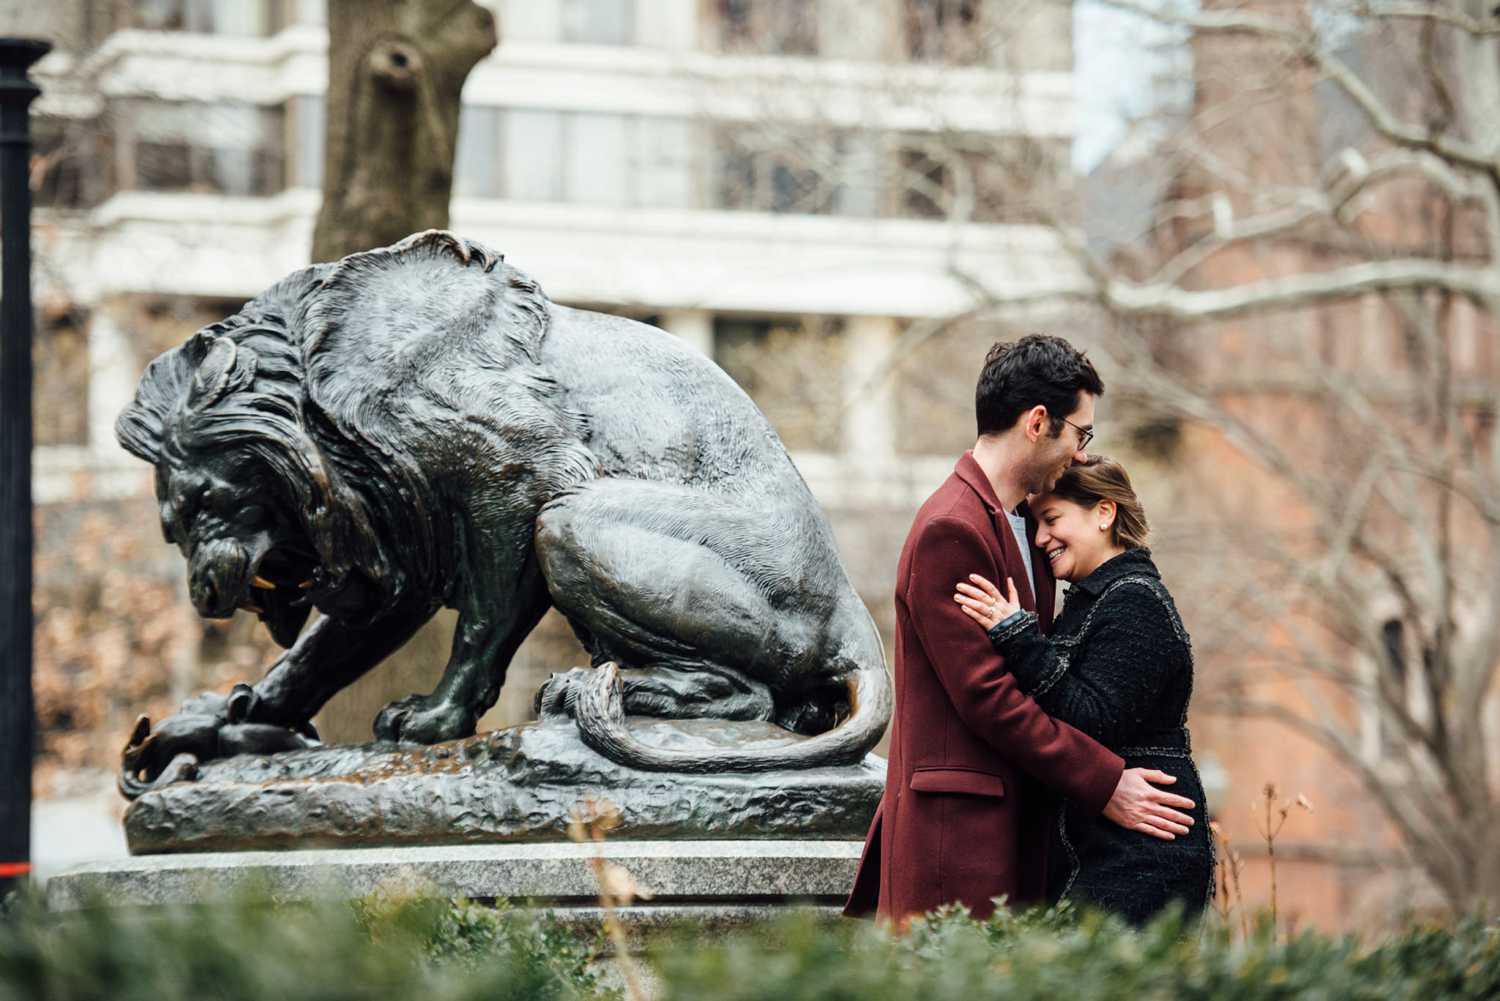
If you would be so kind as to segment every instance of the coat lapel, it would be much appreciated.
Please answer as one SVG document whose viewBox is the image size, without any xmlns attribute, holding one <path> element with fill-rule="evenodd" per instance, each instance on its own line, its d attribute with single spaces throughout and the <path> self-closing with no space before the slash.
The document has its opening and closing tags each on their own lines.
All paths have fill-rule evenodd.
<svg viewBox="0 0 1500 1001">
<path fill-rule="evenodd" d="M 1014 533 L 990 482 L 969 451 L 961 457 L 954 472 L 979 495 L 990 516 L 993 529 L 1002 553 L 1002 567 L 1015 583 L 1022 608 L 1038 613 L 1039 618 L 1050 624 L 1051 618 L 1050 602 L 1046 616 L 1042 615 L 1035 596 L 1038 592 L 1035 581 L 1026 579 L 1024 569 L 1026 565 Z M 1027 511 L 1028 543 L 1035 537 L 1034 524 Z M 1045 572 L 1039 563 L 1033 559 L 1034 572 L 1038 574 Z M 1003 592 L 1006 585 L 1004 579 L 992 582 Z M 1024 503 L 1021 510 L 1026 511 Z"/>
</svg>

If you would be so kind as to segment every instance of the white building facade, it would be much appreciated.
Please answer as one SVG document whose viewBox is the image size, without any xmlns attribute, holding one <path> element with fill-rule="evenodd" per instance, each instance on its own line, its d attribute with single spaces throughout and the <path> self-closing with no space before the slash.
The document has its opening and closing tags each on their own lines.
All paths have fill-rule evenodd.
<svg viewBox="0 0 1500 1001">
<path fill-rule="evenodd" d="M 842 371 L 818 373 L 844 390 L 817 434 L 784 433 L 816 490 L 834 509 L 868 496 L 882 504 L 910 505 L 935 479 L 921 448 L 903 447 L 899 425 L 923 416 L 897 412 L 885 373 L 911 321 L 960 313 L 974 304 L 956 270 L 985 274 L 992 289 L 1038 289 L 1069 272 L 1046 228 L 984 210 L 961 222 L 939 201 L 953 184 L 942 163 L 921 161 L 930 137 L 1024 135 L 1071 143 L 1071 53 L 1066 9 L 986 0 L 505 0 L 493 3 L 503 41 L 473 72 L 465 88 L 450 228 L 500 250 L 559 301 L 640 315 L 715 355 L 726 338 L 744 346 L 777 325 L 834 332 L 841 340 Z M 59 476 L 125 468 L 110 429 L 145 359 L 132 358 L 102 305 L 124 297 L 189 298 L 232 306 L 307 262 L 322 173 L 327 33 L 319 0 L 138 0 L 132 5 L 80 4 L 59 35 L 71 35 L 41 68 L 39 147 L 66 146 L 85 163 L 55 172 L 37 199 L 38 295 L 63 299 L 88 316 L 87 435 L 40 450 L 38 500 L 60 495 Z M 924 194 L 902 179 L 914 173 L 938 189 Z M 952 364 L 977 371 L 977 358 L 954 358 Z"/>
<path fill-rule="evenodd" d="M 972 439 L 972 388 L 988 337 L 947 338 L 941 320 L 973 309 L 972 275 L 994 290 L 1039 290 L 1068 282 L 1069 262 L 982 152 L 1022 137 L 1049 145 L 1066 164 L 1073 131 L 1071 23 L 1066 7 L 1034 0 L 493 0 L 502 43 L 472 71 L 464 91 L 450 228 L 499 250 L 561 302 L 623 313 L 655 323 L 717 359 L 768 413 L 832 520 L 855 583 L 888 632 L 895 562 L 912 513 Z M 111 771 L 135 712 L 163 713 L 191 692 L 257 676 L 273 654 L 254 623 L 200 624 L 186 602 L 179 557 L 158 539 L 150 472 L 116 445 L 112 426 L 148 360 L 308 261 L 322 178 L 328 34 L 321 0 L 0 0 L 0 32 L 48 37 L 55 48 L 35 72 L 45 94 L 33 107 L 37 413 L 39 805 L 36 822 L 40 868 L 119 852 Z M 489 726 L 525 719 L 540 676 L 576 664 L 565 625 L 552 615 L 520 651 Z M 446 654 L 440 627 L 423 649 L 403 653 L 438 668 Z M 377 685 L 345 714 L 368 721 L 384 698 Z"/>
<path fill-rule="evenodd" d="M 622 313 L 657 324 L 715 358 L 767 412 L 832 521 L 855 583 L 888 636 L 896 560 L 913 512 L 973 439 L 972 388 L 993 328 L 955 336 L 943 320 L 975 309 L 973 275 L 993 291 L 1038 291 L 1070 283 L 1070 262 L 988 154 L 1013 140 L 1044 144 L 1066 165 L 1073 132 L 1070 12 L 1055 3 L 1002 0 L 494 0 L 502 43 L 470 73 L 464 94 L 449 228 L 501 251 L 559 302 Z M 197 626 L 182 591 L 180 558 L 158 540 L 149 470 L 116 445 L 112 426 L 148 361 L 308 261 L 321 194 L 328 36 L 322 0 L 58 0 L 46 6 L 0 0 L 0 28 L 55 41 L 36 74 L 45 91 L 34 107 L 37 341 L 38 669 L 43 756 L 61 769 L 108 768 L 148 688 L 159 715 L 191 692 L 259 675 L 273 653 L 253 622 Z M 564 622 L 550 615 L 519 653 L 489 726 L 525 719 L 539 679 L 581 661 Z M 151 641 L 141 613 L 117 608 L 118 584 L 87 583 L 129 558 L 129 581 L 155 580 L 157 607 L 190 642 Z M 373 675 L 366 694 L 342 694 L 357 737 L 389 694 Z M 447 643 L 439 626 L 400 655 L 440 668 Z M 105 570 L 83 566 L 77 550 L 106 539 Z M 118 634 L 116 649 L 67 637 Z"/>
</svg>

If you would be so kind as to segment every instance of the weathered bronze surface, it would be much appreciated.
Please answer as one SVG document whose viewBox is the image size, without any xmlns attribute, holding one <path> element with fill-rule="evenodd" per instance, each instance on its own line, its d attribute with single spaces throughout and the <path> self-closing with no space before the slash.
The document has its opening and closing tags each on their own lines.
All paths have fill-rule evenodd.
<svg viewBox="0 0 1500 1001">
<path fill-rule="evenodd" d="M 610 839 L 750 839 L 807 837 L 856 840 L 863 838 L 883 787 L 884 762 L 872 755 L 860 764 L 752 774 L 688 775 L 646 771 L 620 766 L 582 744 L 571 720 L 554 719 L 427 747 L 381 743 L 230 757 L 201 764 L 197 782 L 178 782 L 147 791 L 131 804 L 124 819 L 132 853 L 566 840 L 569 818 L 582 802 L 585 811 L 611 804 L 619 808 L 619 826 L 610 831 Z M 730 747 L 775 748 L 795 739 L 768 722 L 632 720 L 631 732 L 652 746 L 702 750 Z"/>
<path fill-rule="evenodd" d="M 123 446 L 154 465 L 163 532 L 185 555 L 194 607 L 208 618 L 253 609 L 286 651 L 259 682 L 193 700 L 154 728 L 143 718 L 124 752 L 121 791 L 139 800 L 131 819 L 134 844 L 209 843 L 180 809 L 182 779 L 238 783 L 257 768 L 335 770 L 455 761 L 415 751 L 319 749 L 309 720 L 330 696 L 385 658 L 445 604 L 460 612 L 450 659 L 437 689 L 387 705 L 373 722 L 378 740 L 431 745 L 468 737 L 497 697 L 513 652 L 551 606 L 568 618 L 593 664 L 555 675 L 536 696 L 547 726 L 442 747 L 479 750 L 487 768 L 435 768 L 431 782 L 487 781 L 492 795 L 520 803 L 516 790 L 541 785 L 528 742 L 544 741 L 546 760 L 571 761 L 574 794 L 591 762 L 611 762 L 610 789 L 662 789 L 685 781 L 651 772 L 741 777 L 693 780 L 682 789 L 776 788 L 794 770 L 845 768 L 858 775 L 890 718 L 891 692 L 878 635 L 840 562 L 828 523 L 764 416 L 721 369 L 668 334 L 638 322 L 552 304 L 536 284 L 483 246 L 432 230 L 398 244 L 299 271 L 150 364 L 116 429 Z M 562 794 L 527 793 L 538 815 L 497 801 L 487 836 L 559 824 Z M 755 726 L 653 740 L 643 739 L 638 718 L 737 721 Z M 692 836 L 718 830 L 709 815 L 735 798 L 707 791 Z M 764 817 L 741 826 L 787 832 Z M 441 838 L 411 830 L 395 840 Z"/>
</svg>

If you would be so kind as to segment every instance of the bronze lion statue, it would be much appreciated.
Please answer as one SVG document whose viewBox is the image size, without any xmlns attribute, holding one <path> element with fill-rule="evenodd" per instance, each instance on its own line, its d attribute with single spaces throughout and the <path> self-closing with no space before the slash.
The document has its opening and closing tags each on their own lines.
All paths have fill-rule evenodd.
<svg viewBox="0 0 1500 1001">
<path fill-rule="evenodd" d="M 388 704 L 373 722 L 378 739 L 427 744 L 469 736 L 498 695 L 514 652 L 548 609 L 559 608 L 590 655 L 593 667 L 555 675 L 536 696 L 542 714 L 572 713 L 584 742 L 617 763 L 645 770 L 750 771 L 854 763 L 879 741 L 891 712 L 890 684 L 878 635 L 840 561 L 828 522 L 768 422 L 738 386 L 709 360 L 654 326 L 550 303 L 537 284 L 482 245 L 430 230 L 388 247 L 301 269 L 150 364 L 116 430 L 125 449 L 153 464 L 162 531 L 187 559 L 191 598 L 199 614 L 218 619 L 252 609 L 286 650 L 258 683 L 198 697 L 152 730 L 143 720 L 126 750 L 122 787 L 130 796 L 206 757 L 306 746 L 315 739 L 309 720 L 330 697 L 398 648 L 443 605 L 460 613 L 449 661 L 436 690 Z M 770 721 L 801 737 L 778 746 L 686 750 L 643 743 L 625 724 L 626 715 Z"/>
</svg>

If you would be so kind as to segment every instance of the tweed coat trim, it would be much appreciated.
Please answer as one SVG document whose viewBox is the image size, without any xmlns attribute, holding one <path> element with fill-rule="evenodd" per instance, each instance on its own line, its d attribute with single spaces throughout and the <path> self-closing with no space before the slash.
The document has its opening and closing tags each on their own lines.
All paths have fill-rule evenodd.
<svg viewBox="0 0 1500 1001">
<path fill-rule="evenodd" d="M 989 630 L 989 634 L 992 644 L 1004 643 L 1039 623 L 1039 618 L 1035 613 L 1028 611 L 1023 611 L 1022 616 L 1014 623 L 1002 629 L 999 624 Z"/>
<path fill-rule="evenodd" d="M 1126 575 L 1145 575 L 1159 578 L 1160 574 L 1151 557 L 1151 550 L 1146 547 L 1137 547 L 1128 550 L 1106 561 L 1081 580 L 1071 583 L 1069 588 L 1098 597 L 1105 593 L 1112 584 Z"/>
<path fill-rule="evenodd" d="M 1141 586 L 1151 591 L 1166 610 L 1176 638 L 1186 646 L 1191 659 L 1191 640 L 1166 589 L 1157 576 L 1141 573 L 1137 573 L 1114 580 L 1100 595 L 1098 600 L 1089 610 L 1081 627 L 1072 635 L 1050 637 L 1049 642 L 1057 649 L 1056 664 L 1036 687 L 1033 696 L 1043 694 L 1058 682 L 1069 667 L 1072 651 L 1089 635 L 1100 608 L 1109 595 L 1127 586 Z M 1017 635 L 1007 630 L 1007 639 Z M 1186 710 L 1180 724 L 1186 725 Z"/>
<path fill-rule="evenodd" d="M 1069 862 L 1069 874 L 1064 886 L 1059 895 L 1059 900 L 1066 899 L 1072 888 L 1081 870 L 1081 863 L 1076 850 L 1068 836 L 1067 829 L 1067 807 L 1065 802 L 1057 811 L 1057 827 L 1060 840 L 1067 854 Z"/>
<path fill-rule="evenodd" d="M 1064 677 L 1071 666 L 1071 648 L 1074 644 L 1070 644 L 1065 648 L 1058 650 L 1051 670 L 1040 681 L 1032 693 L 1034 698 L 1045 694 L 1049 691 Z"/>
</svg>

